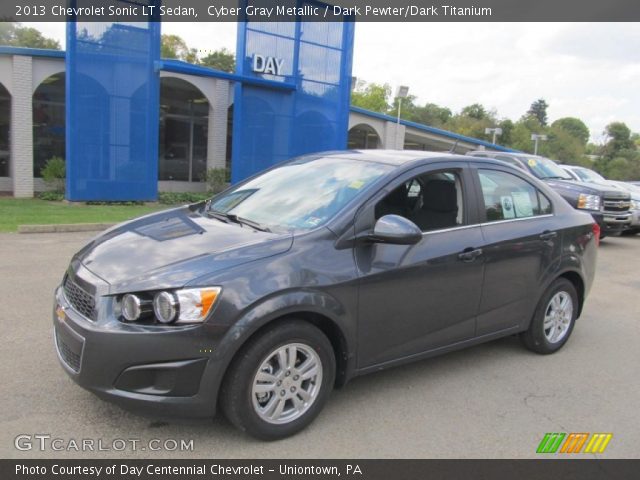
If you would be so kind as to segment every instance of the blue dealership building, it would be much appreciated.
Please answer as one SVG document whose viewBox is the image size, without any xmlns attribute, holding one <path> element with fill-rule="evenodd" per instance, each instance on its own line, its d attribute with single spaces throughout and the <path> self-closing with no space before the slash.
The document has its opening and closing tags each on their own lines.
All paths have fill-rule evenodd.
<svg viewBox="0 0 640 480">
<path fill-rule="evenodd" d="M 502 150 L 506 148 L 449 132 L 349 106 L 351 88 L 354 22 L 301 22 L 242 22 L 238 23 L 236 73 L 232 74 L 175 60 L 159 58 L 160 23 L 150 22 L 144 25 L 86 22 L 68 23 L 67 52 L 0 46 L 0 191 L 18 197 L 29 197 L 46 188 L 40 173 L 48 159 L 57 156 L 67 159 L 67 197 L 71 200 L 156 200 L 158 191 L 204 191 L 203 174 L 210 168 L 231 168 L 233 183 L 280 161 L 303 153 L 349 148 L 381 148 L 463 152 L 479 148 Z"/>
</svg>

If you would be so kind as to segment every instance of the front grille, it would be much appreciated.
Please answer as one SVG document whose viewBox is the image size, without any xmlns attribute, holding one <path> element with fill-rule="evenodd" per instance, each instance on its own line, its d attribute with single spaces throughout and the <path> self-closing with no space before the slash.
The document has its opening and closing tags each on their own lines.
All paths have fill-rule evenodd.
<svg viewBox="0 0 640 480">
<path fill-rule="evenodd" d="M 63 283 L 63 290 L 66 298 L 75 310 L 90 320 L 95 320 L 95 301 L 94 297 L 79 286 L 67 276 L 66 276 Z"/>
<path fill-rule="evenodd" d="M 629 210 L 630 206 L 630 201 L 626 200 L 609 200 L 605 198 L 603 203 L 605 211 L 614 212 L 625 212 Z"/>
<path fill-rule="evenodd" d="M 58 352 L 60 357 L 69 368 L 75 372 L 78 373 L 80 369 L 81 358 L 79 354 L 75 353 L 60 337 L 56 331 L 55 338 Z"/>
</svg>

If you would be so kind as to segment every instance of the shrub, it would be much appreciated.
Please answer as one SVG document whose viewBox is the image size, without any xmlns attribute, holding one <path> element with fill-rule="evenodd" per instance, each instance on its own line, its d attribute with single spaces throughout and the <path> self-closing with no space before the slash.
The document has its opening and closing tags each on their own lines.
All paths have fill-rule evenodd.
<svg viewBox="0 0 640 480">
<path fill-rule="evenodd" d="M 36 196 L 39 198 L 46 201 L 60 201 L 64 200 L 64 193 L 60 192 L 52 191 L 44 191 L 46 192 L 41 192 Z"/>
<path fill-rule="evenodd" d="M 211 168 L 213 169 L 208 169 L 205 175 L 205 180 L 207 184 L 207 191 L 211 194 L 216 194 L 226 189 L 230 180 L 230 172 L 225 168 Z"/>
<path fill-rule="evenodd" d="M 55 192 L 64 193 L 65 187 L 66 168 L 64 159 L 60 157 L 51 157 L 46 163 L 41 173 L 46 184 L 52 187 Z"/>
<path fill-rule="evenodd" d="M 158 198 L 159 203 L 165 205 L 182 205 L 192 203 L 196 203 L 206 199 L 211 196 L 205 193 L 181 192 L 180 193 L 174 192 L 160 192 Z"/>
</svg>

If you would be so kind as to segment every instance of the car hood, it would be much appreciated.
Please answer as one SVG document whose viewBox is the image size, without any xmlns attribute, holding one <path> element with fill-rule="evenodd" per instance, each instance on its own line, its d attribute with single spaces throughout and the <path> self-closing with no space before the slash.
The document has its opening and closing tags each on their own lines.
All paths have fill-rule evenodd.
<svg viewBox="0 0 640 480">
<path fill-rule="evenodd" d="M 183 207 L 153 214 L 116 226 L 96 238 L 75 255 L 74 261 L 79 261 L 87 269 L 108 283 L 110 294 L 166 288 L 178 288 L 195 281 L 200 277 L 256 260 L 283 253 L 291 248 L 293 237 L 291 233 L 273 233 L 257 231 L 247 226 L 228 224 L 216 219 L 203 216 L 191 207 Z"/>
<path fill-rule="evenodd" d="M 558 188 L 573 191 L 577 193 L 596 194 L 610 198 L 629 199 L 629 194 L 616 187 L 590 183 L 566 180 L 554 179 L 545 179 L 544 181 L 552 188 Z"/>
</svg>

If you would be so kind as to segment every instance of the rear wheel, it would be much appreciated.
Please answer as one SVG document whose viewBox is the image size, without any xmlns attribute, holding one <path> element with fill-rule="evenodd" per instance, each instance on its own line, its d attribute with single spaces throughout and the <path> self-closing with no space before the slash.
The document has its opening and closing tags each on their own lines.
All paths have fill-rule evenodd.
<svg viewBox="0 0 640 480">
<path fill-rule="evenodd" d="M 228 419 L 238 428 L 260 439 L 275 440 L 292 435 L 303 429 L 319 414 L 333 386 L 335 375 L 335 359 L 333 349 L 327 337 L 313 325 L 300 321 L 289 321 L 279 324 L 249 342 L 237 356 L 226 375 L 221 394 L 221 406 Z"/>
<path fill-rule="evenodd" d="M 579 306 L 576 289 L 572 282 L 565 278 L 558 278 L 549 287 L 542 296 L 528 330 L 521 335 L 524 344 L 528 349 L 541 354 L 550 354 L 560 349 L 568 340 L 574 327 Z"/>
</svg>

